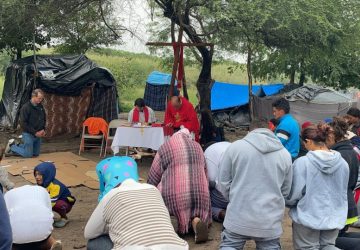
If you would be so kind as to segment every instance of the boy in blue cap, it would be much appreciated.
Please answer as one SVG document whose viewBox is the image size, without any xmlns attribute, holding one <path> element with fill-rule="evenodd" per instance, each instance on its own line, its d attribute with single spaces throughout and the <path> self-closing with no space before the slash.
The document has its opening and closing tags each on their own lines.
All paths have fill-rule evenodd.
<svg viewBox="0 0 360 250">
<path fill-rule="evenodd" d="M 67 213 L 70 212 L 76 200 L 71 194 L 68 188 L 61 182 L 55 178 L 56 174 L 56 169 L 54 164 L 49 162 L 45 162 L 36 166 L 34 170 L 34 176 L 38 185 L 44 187 L 48 192 L 50 196 L 52 205 L 52 210 L 60 215 L 61 219 L 54 221 L 54 227 L 61 228 L 65 226 L 68 222 Z"/>
</svg>

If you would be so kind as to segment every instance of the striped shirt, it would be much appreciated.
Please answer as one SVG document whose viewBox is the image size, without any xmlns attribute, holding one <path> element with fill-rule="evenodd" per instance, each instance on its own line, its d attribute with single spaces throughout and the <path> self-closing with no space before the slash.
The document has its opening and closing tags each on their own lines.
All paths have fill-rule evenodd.
<svg viewBox="0 0 360 250">
<path fill-rule="evenodd" d="M 114 249 L 122 249 L 129 246 L 146 247 L 146 249 L 188 249 L 188 244 L 177 235 L 174 230 L 170 220 L 169 213 L 166 207 L 159 191 L 153 186 L 146 184 L 141 184 L 129 179 L 123 182 L 121 186 L 110 191 L 101 201 L 91 217 L 85 229 L 85 238 L 90 239 L 95 238 L 107 232 L 114 244 Z M 96 225 L 94 216 L 102 216 L 102 225 Z M 98 226 L 104 230 L 96 232 Z"/>
</svg>

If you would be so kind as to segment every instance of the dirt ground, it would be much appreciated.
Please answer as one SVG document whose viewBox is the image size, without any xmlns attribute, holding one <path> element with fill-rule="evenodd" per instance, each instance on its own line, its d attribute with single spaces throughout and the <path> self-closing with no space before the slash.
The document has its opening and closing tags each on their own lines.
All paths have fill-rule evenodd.
<svg viewBox="0 0 360 250">
<path fill-rule="evenodd" d="M 70 189 L 73 195 L 77 198 L 77 202 L 73 208 L 69 215 L 70 222 L 64 229 L 54 229 L 53 234 L 56 239 L 60 239 L 63 243 L 65 250 L 78 249 L 86 249 L 86 242 L 83 235 L 84 229 L 87 221 L 97 204 L 98 190 L 92 190 L 86 187 L 81 186 Z M 194 242 L 193 235 L 188 235 L 185 239 L 189 243 L 190 249 L 202 249 L 207 250 L 218 249 L 220 242 L 220 236 L 222 225 L 219 223 L 214 222 L 210 229 L 209 234 L 210 239 L 207 243 L 196 245 Z M 44 143 L 42 147 L 42 153 L 58 151 L 69 151 L 77 153 L 79 143 L 79 139 L 65 140 L 60 140 Z M 282 248 L 285 249 L 292 249 L 292 244 L 291 221 L 286 212 L 283 224 L 283 228 L 284 232 L 281 238 Z M 151 158 L 145 158 L 139 162 L 139 169 L 140 175 L 143 179 L 147 180 L 147 174 L 150 168 L 152 160 Z M 10 179 L 15 183 L 17 187 L 22 185 L 29 184 L 26 180 L 19 176 L 10 176 Z M 97 152 L 87 153 L 81 155 L 96 162 L 100 161 L 100 159 Z M 255 249 L 255 245 L 253 242 L 249 242 L 244 249 Z M 232 137 L 227 139 L 233 140 L 236 139 L 242 135 L 242 133 L 234 133 Z"/>
</svg>

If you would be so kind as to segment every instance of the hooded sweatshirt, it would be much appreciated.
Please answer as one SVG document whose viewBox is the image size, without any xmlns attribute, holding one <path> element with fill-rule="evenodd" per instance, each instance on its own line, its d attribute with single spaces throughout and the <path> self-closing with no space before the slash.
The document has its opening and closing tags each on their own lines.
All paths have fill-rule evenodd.
<svg viewBox="0 0 360 250">
<path fill-rule="evenodd" d="M 354 189 L 355 189 L 358 178 L 359 165 L 359 161 L 357 157 L 357 153 L 355 152 L 352 144 L 350 140 L 346 140 L 337 143 L 330 148 L 340 153 L 344 160 L 348 163 L 349 169 L 349 174 L 347 194 L 348 204 L 348 214 L 347 218 L 353 218 L 357 216 L 358 214 L 356 205 L 353 193 Z"/>
<path fill-rule="evenodd" d="M 35 167 L 34 172 L 34 177 L 37 170 L 43 177 L 43 182 L 41 186 L 42 186 L 47 189 L 47 190 L 50 195 L 51 201 L 53 206 L 54 206 L 57 200 L 63 200 L 71 202 L 69 203 L 74 203 L 75 199 L 71 194 L 68 188 L 61 182 L 56 179 L 55 180 L 56 173 L 56 169 L 54 164 L 49 162 L 44 162 Z"/>
<path fill-rule="evenodd" d="M 289 214 L 294 222 L 315 230 L 325 230 L 342 229 L 345 224 L 347 216 L 347 189 L 349 174 L 349 170 L 348 165 L 338 152 L 334 151 L 322 151 L 310 151 L 307 155 L 296 160 L 293 167 L 294 175 L 291 192 L 287 199 L 286 204 L 291 207 Z"/>
<path fill-rule="evenodd" d="M 274 238 L 280 237 L 282 233 L 282 220 L 285 208 L 285 197 L 287 197 L 290 191 L 292 179 L 292 161 L 291 156 L 273 132 L 268 129 L 256 129 L 248 134 L 244 139 L 236 141 L 229 146 L 223 157 L 222 163 L 220 164 L 219 187 L 225 198 L 229 200 L 226 216 L 224 222 L 224 227 L 228 230 L 237 234 L 251 237 Z"/>
</svg>

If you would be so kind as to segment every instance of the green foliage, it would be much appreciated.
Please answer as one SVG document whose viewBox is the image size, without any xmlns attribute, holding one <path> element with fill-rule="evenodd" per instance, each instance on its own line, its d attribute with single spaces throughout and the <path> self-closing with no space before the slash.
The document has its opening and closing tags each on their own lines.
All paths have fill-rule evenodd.
<svg viewBox="0 0 360 250">
<path fill-rule="evenodd" d="M 298 79 L 300 83 L 310 81 L 341 88 L 352 86 L 360 87 L 360 79 L 357 73 L 360 68 L 358 53 L 360 49 L 359 39 L 360 35 L 359 23 L 360 17 L 360 2 L 356 0 L 299 0 L 295 1 L 281 0 L 255 0 L 251 1 L 243 0 L 228 0 L 214 5 L 211 14 L 217 17 L 209 25 L 220 30 L 214 37 L 217 44 L 228 51 L 250 54 L 248 69 L 257 79 L 264 80 L 284 76 L 294 80 Z"/>
<path fill-rule="evenodd" d="M 116 34 L 105 25 L 100 12 L 98 2 L 91 2 L 86 8 L 79 11 L 74 15 L 69 15 L 65 18 L 54 24 L 50 27 L 52 38 L 60 40 L 61 44 L 55 47 L 57 52 L 64 54 L 76 54 L 85 53 L 87 50 L 101 46 L 106 46 L 116 43 L 118 38 Z M 115 16 L 114 9 L 110 3 L 105 2 L 102 7 L 104 16 L 111 27 L 117 30 L 119 25 L 113 17 Z"/>
<path fill-rule="evenodd" d="M 46 33 L 44 27 L 38 18 L 42 14 L 36 3 L 38 1 L 20 0 L 2 0 L 0 3 L 0 51 L 4 51 L 13 56 L 21 57 L 22 50 L 31 50 L 33 47 L 33 38 L 35 38 L 35 42 L 39 45 L 43 45 L 50 41 L 50 37 Z"/>
<path fill-rule="evenodd" d="M 41 46 L 56 41 L 58 44 L 57 50 L 61 53 L 83 53 L 92 48 L 102 45 L 107 45 L 116 43 L 120 37 L 121 33 L 125 28 L 119 25 L 119 21 L 115 18 L 113 1 L 109 0 L 98 1 L 94 0 L 85 0 L 81 1 L 75 0 L 2 0 L 0 3 L 0 51 L 5 51 L 14 58 L 20 58 L 23 51 L 28 51 L 33 49 L 33 39 L 35 34 L 35 46 Z"/>
</svg>

